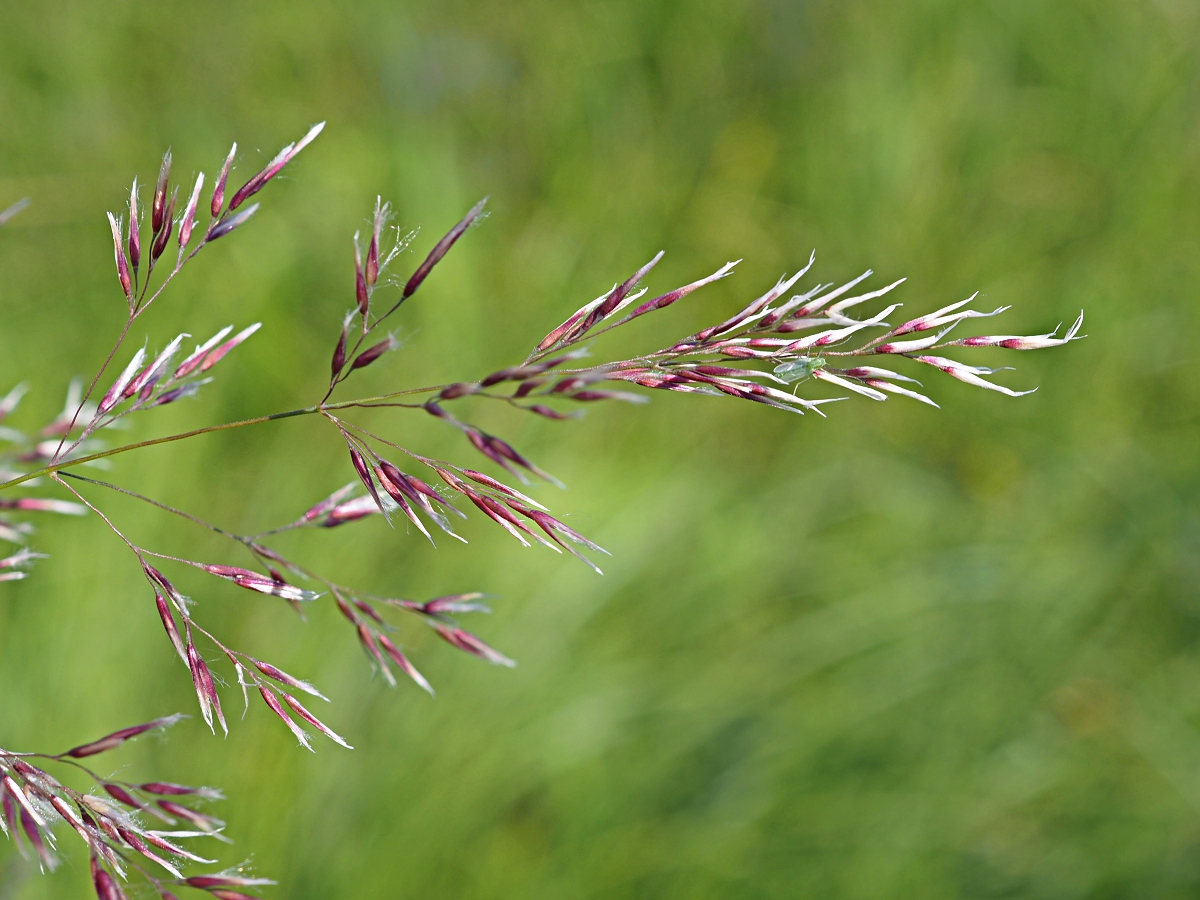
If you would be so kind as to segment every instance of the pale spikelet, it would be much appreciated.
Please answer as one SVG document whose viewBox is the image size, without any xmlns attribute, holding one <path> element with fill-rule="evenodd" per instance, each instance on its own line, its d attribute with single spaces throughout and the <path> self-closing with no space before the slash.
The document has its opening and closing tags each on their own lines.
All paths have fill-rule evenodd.
<svg viewBox="0 0 1200 900">
<path fill-rule="evenodd" d="M 30 205 L 30 201 L 27 197 L 17 201 L 6 208 L 0 211 L 0 226 L 5 225 Z"/>
<path fill-rule="evenodd" d="M 106 393 L 96 409 L 98 414 L 108 413 L 125 395 L 125 389 L 129 386 L 144 360 L 145 356 L 145 348 L 140 348 Z"/>
<path fill-rule="evenodd" d="M 189 243 L 195 223 L 195 218 L 200 195 L 204 181 L 204 176 L 202 172 L 198 175 L 179 225 L 178 240 L 181 258 L 183 252 Z"/>
<path fill-rule="evenodd" d="M 124 249 L 120 222 L 111 212 L 107 214 L 112 232 L 117 273 L 122 290 L 128 301 L 132 302 L 132 280 L 129 266 Z"/>
<path fill-rule="evenodd" d="M 28 390 L 28 383 L 22 382 L 13 387 L 3 398 L 0 398 L 0 422 L 15 410 Z"/>
<path fill-rule="evenodd" d="M 199 367 L 199 371 L 205 372 L 222 360 L 226 355 L 260 329 L 262 322 L 257 322 L 239 332 L 233 337 L 218 346 L 207 353 Z"/>
</svg>

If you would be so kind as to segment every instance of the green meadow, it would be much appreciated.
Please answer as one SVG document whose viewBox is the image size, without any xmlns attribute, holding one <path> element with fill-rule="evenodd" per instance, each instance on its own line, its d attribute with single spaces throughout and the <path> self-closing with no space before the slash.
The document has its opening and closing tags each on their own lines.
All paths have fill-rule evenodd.
<svg viewBox="0 0 1200 900">
<path fill-rule="evenodd" d="M 59 412 L 69 379 L 96 371 L 124 318 L 105 211 L 120 211 L 133 176 L 150 183 L 168 146 L 184 191 L 200 169 L 211 179 L 235 139 L 242 178 L 321 119 L 326 131 L 261 194 L 258 215 L 196 259 L 133 330 L 133 347 L 263 322 L 196 398 L 137 416 L 104 440 L 123 443 L 310 404 L 322 395 L 342 315 L 354 305 L 352 241 L 381 195 L 417 236 L 394 270 L 405 278 L 439 237 L 484 195 L 491 215 L 457 245 L 395 321 L 402 349 L 351 379 L 345 397 L 478 377 L 521 360 L 552 326 L 665 249 L 647 284 L 657 294 L 742 258 L 735 275 L 591 344 L 594 359 L 638 355 L 724 318 L 818 254 L 804 285 L 847 281 L 870 267 L 914 316 L 980 293 L 979 308 L 1013 307 L 969 333 L 1038 334 L 1085 313 L 1084 340 L 1040 353 L 959 352 L 964 362 L 1017 368 L 994 377 L 1032 395 L 1014 399 L 910 368 L 941 407 L 857 397 L 802 417 L 731 399 L 651 391 L 650 404 L 589 403 L 581 420 L 559 423 L 467 398 L 454 411 L 505 439 L 568 486 L 530 489 L 559 516 L 609 550 L 601 577 L 571 557 L 523 547 L 476 514 L 461 526 L 466 545 L 372 519 L 283 536 L 276 546 L 336 579 L 398 598 L 484 590 L 494 611 L 462 624 L 520 663 L 510 671 L 457 652 L 418 622 L 396 616 L 396 639 L 438 691 L 383 684 L 328 597 L 297 615 L 285 604 L 176 565 L 170 571 L 206 625 L 233 645 L 318 684 L 333 702 L 315 710 L 357 749 L 320 740 L 308 754 L 260 702 L 244 715 L 232 672 L 213 658 L 231 734 L 209 734 L 134 558 L 95 516 L 39 518 L 32 578 L 0 586 L 0 747 L 53 751 L 177 710 L 190 720 L 95 760 L 108 773 L 222 787 L 230 844 L 203 849 L 279 882 L 268 898 L 518 898 L 526 900 L 681 898 L 1191 898 L 1200 893 L 1200 6 L 1187 0 L 762 0 L 431 2 L 61 3 L 0 5 L 0 208 L 28 195 L 32 206 L 0 231 L 0 394 L 21 380 L 33 387 L 8 424 L 35 428 Z M 355 476 L 334 428 L 305 416 L 147 449 L 90 472 L 243 533 L 277 527 Z M 125 532 L 160 552 L 243 566 L 234 546 L 157 508 L 91 490 Z M 90 897 L 83 845 L 60 827 L 65 865 L 47 876 L 0 840 L 0 899 Z M 454 430 L 418 410 L 364 410 L 354 420 L 420 452 L 501 475 Z M 806 397 L 839 392 L 805 382 Z"/>
</svg>

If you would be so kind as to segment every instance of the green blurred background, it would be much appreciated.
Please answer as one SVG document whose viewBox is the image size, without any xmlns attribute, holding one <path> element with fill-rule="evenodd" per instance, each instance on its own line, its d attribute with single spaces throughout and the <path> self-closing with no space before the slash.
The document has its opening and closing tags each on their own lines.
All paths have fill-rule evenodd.
<svg viewBox="0 0 1200 900">
<path fill-rule="evenodd" d="M 479 197 L 490 194 L 491 217 L 458 245 L 402 317 L 403 352 L 355 378 L 362 393 L 483 374 L 514 361 L 565 315 L 666 248 L 650 287 L 666 289 L 744 256 L 736 276 L 597 346 L 597 353 L 633 353 L 722 318 L 818 250 L 817 279 L 910 277 L 899 298 L 921 313 L 982 290 L 985 304 L 1015 306 L 996 331 L 1043 331 L 1087 308 L 1086 342 L 1013 360 L 1006 384 L 1042 389 L 1020 401 L 927 377 L 940 411 L 902 400 L 841 403 L 825 421 L 712 398 L 656 395 L 648 408 L 592 408 L 581 423 L 556 423 L 463 405 L 571 486 L 537 495 L 614 552 L 603 577 L 472 520 L 468 548 L 368 522 L 280 542 L 316 567 L 370 590 L 416 597 L 478 589 L 498 594 L 493 616 L 467 624 L 521 663 L 509 672 L 457 653 L 407 621 L 399 635 L 440 696 L 374 681 L 350 629 L 327 602 L 301 623 L 283 605 L 178 571 L 203 620 L 235 645 L 318 682 L 334 699 L 327 720 L 359 749 L 303 751 L 260 705 L 216 739 L 196 720 L 111 755 L 125 774 L 222 785 L 234 844 L 221 857 L 279 879 L 274 898 L 1200 897 L 1200 437 L 1196 289 L 1200 257 L 1200 6 L 1190 0 L 819 2 L 364 2 L 4 4 L 0 9 L 0 206 L 27 194 L 34 205 L 1 234 L 0 389 L 25 378 L 35 385 L 16 423 L 32 426 L 57 412 L 68 378 L 95 370 L 122 315 L 105 219 L 136 172 L 145 183 L 169 144 L 180 180 L 215 168 L 236 139 L 243 176 L 321 118 L 328 130 L 263 197 L 264 210 L 238 234 L 206 251 L 135 336 L 159 347 L 182 328 L 202 337 L 228 323 L 265 323 L 196 401 L 155 411 L 121 441 L 311 403 L 321 389 L 340 314 L 352 304 L 350 242 L 380 192 L 424 250 Z M 52 750 L 195 703 L 132 558 L 91 519 L 43 521 L 35 546 L 51 554 L 25 583 L 0 586 L 0 746 Z M 335 433 L 303 418 L 116 459 L 111 478 L 245 532 L 278 524 L 352 477 Z M 154 511 L 106 496 L 107 510 L 146 545 L 213 561 L 241 562 L 228 546 Z M 44 878 L 0 842 L 0 898 L 87 897 L 86 859 L 67 834 L 68 866 Z M 421 414 L 402 412 L 361 418 L 420 450 L 476 464 L 464 441 Z"/>
</svg>

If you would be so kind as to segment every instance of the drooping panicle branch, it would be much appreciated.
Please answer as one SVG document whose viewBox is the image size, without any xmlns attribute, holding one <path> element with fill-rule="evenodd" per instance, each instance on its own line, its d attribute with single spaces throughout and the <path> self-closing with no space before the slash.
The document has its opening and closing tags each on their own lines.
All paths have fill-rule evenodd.
<svg viewBox="0 0 1200 900">
<path fill-rule="evenodd" d="M 141 736 L 168 728 L 184 717 L 175 715 L 128 727 L 57 754 L 0 751 L 0 829 L 27 859 L 32 850 L 44 872 L 58 866 L 56 831 L 68 828 L 83 841 L 89 853 L 92 882 L 99 898 L 125 897 L 124 883 L 135 874 L 166 899 L 173 889 L 188 888 L 207 892 L 219 900 L 235 896 L 221 888 L 251 888 L 274 884 L 268 880 L 231 872 L 185 876 L 183 869 L 191 863 L 211 865 L 215 862 L 187 848 L 184 841 L 208 835 L 222 840 L 225 822 L 197 808 L 198 803 L 223 799 L 216 789 L 156 781 L 138 783 L 103 776 L 79 762 L 116 749 Z M 49 772 L 54 767 L 83 774 L 92 784 L 90 792 L 74 789 Z"/>
</svg>

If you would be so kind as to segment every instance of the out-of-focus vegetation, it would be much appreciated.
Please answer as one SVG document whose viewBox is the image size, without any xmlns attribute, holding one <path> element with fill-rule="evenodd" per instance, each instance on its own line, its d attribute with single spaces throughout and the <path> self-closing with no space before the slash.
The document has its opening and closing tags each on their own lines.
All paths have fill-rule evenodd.
<svg viewBox="0 0 1200 900">
<path fill-rule="evenodd" d="M 173 145 L 178 175 L 214 170 L 235 138 L 244 174 L 320 118 L 330 124 L 241 232 L 208 250 L 136 336 L 158 347 L 177 332 L 265 322 L 197 400 L 144 417 L 130 439 L 294 406 L 319 396 L 341 313 L 353 303 L 350 239 L 381 192 L 424 249 L 483 194 L 493 215 L 459 244 L 403 316 L 403 351 L 356 378 L 364 390 L 477 376 L 514 361 L 566 314 L 666 248 L 650 286 L 668 288 L 742 256 L 738 274 L 596 348 L 638 348 L 716 320 L 818 252 L 815 278 L 907 275 L 906 311 L 928 311 L 981 290 L 991 305 L 1012 304 L 999 332 L 1043 331 L 1087 308 L 1086 342 L 1017 358 L 1007 384 L 1042 388 L 1020 401 L 926 377 L 942 409 L 855 399 L 804 419 L 731 401 L 659 394 L 648 408 L 593 408 L 581 423 L 553 423 L 480 408 L 479 418 L 571 486 L 537 495 L 614 552 L 603 576 L 471 522 L 468 548 L 366 522 L 288 542 L 315 566 L 377 591 L 420 597 L 479 588 L 500 596 L 477 632 L 521 661 L 516 671 L 492 669 L 409 627 L 400 635 L 440 695 L 373 682 L 349 627 L 324 603 L 302 624 L 280 603 L 179 573 L 218 634 L 326 688 L 328 722 L 359 748 L 305 753 L 261 707 L 216 739 L 196 720 L 113 756 L 127 773 L 222 785 L 235 846 L 222 857 L 278 878 L 277 898 L 1191 897 L 1200 892 L 1200 392 L 1197 303 L 1200 268 L 1200 6 L 1186 0 L 959 2 L 363 2 L 7 4 L 0 13 L 0 206 L 27 194 L 34 204 L 0 235 L 0 389 L 28 378 L 25 423 L 52 415 L 71 376 L 95 370 L 122 313 L 103 211 L 118 209 L 132 174 L 151 180 L 161 151 Z M 35 577 L 0 588 L 0 745 L 56 749 L 196 703 L 132 558 L 93 518 L 42 523 Z M 301 418 L 117 458 L 111 478 L 243 531 L 275 526 L 352 477 L 338 438 L 320 422 Z M 136 504 L 105 498 L 112 515 L 149 545 L 198 558 L 241 562 L 208 535 Z M 83 897 L 89 890 L 84 857 L 46 878 L 0 842 L 0 898 Z M 417 447 L 474 461 L 464 440 L 404 411 L 369 420 Z"/>
</svg>

